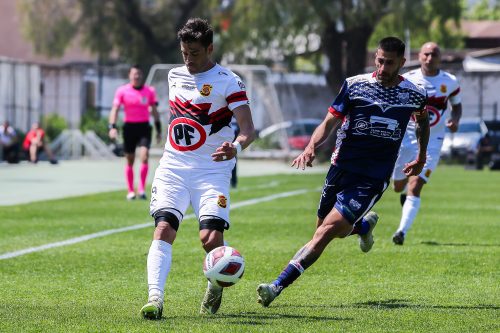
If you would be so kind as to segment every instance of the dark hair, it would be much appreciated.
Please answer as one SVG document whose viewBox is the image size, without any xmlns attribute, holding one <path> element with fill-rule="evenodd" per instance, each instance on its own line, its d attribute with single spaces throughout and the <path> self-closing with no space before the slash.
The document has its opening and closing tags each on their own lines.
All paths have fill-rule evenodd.
<svg viewBox="0 0 500 333">
<path fill-rule="evenodd" d="M 182 42 L 186 43 L 195 42 L 199 42 L 206 48 L 213 43 L 213 29 L 209 24 L 207 20 L 199 18 L 190 18 L 186 23 L 177 33 L 177 38 Z"/>
<path fill-rule="evenodd" d="M 403 56 L 405 52 L 405 43 L 401 40 L 399 38 L 393 37 L 386 37 L 382 39 L 381 39 L 378 44 L 378 48 L 384 51 L 389 52 L 396 52 L 397 56 Z"/>
<path fill-rule="evenodd" d="M 130 66 L 129 70 L 129 74 L 132 69 L 136 69 L 142 72 L 143 72 L 143 70 L 141 66 L 142 65 L 136 64 L 132 64 L 134 65 Z"/>
</svg>

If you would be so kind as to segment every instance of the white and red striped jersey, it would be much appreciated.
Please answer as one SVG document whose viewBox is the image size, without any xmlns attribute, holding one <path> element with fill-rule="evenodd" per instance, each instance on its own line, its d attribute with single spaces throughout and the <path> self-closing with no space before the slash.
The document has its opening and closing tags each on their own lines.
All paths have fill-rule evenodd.
<svg viewBox="0 0 500 333">
<path fill-rule="evenodd" d="M 429 114 L 430 132 L 429 145 L 441 145 L 444 139 L 446 120 L 447 118 L 445 114 L 448 108 L 448 101 L 452 106 L 461 103 L 460 87 L 458 81 L 455 76 L 447 72 L 440 70 L 436 76 L 424 76 L 420 68 L 404 74 L 403 76 L 410 81 L 426 90 L 428 99 L 426 108 Z M 403 143 L 416 142 L 415 123 L 413 117 L 409 123 Z"/>
<path fill-rule="evenodd" d="M 170 115 L 167 140 L 164 153 L 159 165 L 180 168 L 215 169 L 220 168 L 230 168 L 234 166 L 235 160 L 216 162 L 212 161 L 211 155 L 225 141 L 232 142 L 234 138 L 234 132 L 230 125 L 234 109 L 249 102 L 246 93 L 245 86 L 239 77 L 228 69 L 217 64 L 206 72 L 195 74 L 190 74 L 185 66 L 174 68 L 168 74 Z"/>
</svg>

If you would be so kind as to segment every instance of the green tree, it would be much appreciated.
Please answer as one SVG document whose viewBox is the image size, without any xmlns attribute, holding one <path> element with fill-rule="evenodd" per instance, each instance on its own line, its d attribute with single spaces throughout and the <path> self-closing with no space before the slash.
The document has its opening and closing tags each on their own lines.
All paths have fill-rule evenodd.
<svg viewBox="0 0 500 333">
<path fill-rule="evenodd" d="M 225 8 L 221 8 L 215 17 L 225 25 L 219 27 L 222 47 L 220 51 L 231 55 L 235 62 L 260 62 L 280 59 L 289 66 L 293 66 L 297 59 L 305 57 L 316 63 L 316 68 L 320 68 L 321 55 L 325 56 L 328 62 L 327 81 L 333 90 L 337 91 L 344 78 L 364 71 L 369 40 L 378 24 L 385 18 L 392 16 L 394 20 L 388 22 L 394 26 L 398 22 L 411 22 L 411 26 L 426 29 L 434 23 L 439 30 L 447 26 L 449 18 L 458 22 L 461 12 L 461 0 L 336 0 L 307 0 L 301 1 L 279 0 L 272 1 L 258 0 L 237 0 Z M 213 7 L 220 6 L 220 1 L 212 0 Z"/>
<path fill-rule="evenodd" d="M 465 17 L 470 20 L 500 20 L 500 0 L 493 0 L 495 1 L 487 0 L 481 0 L 475 4 L 472 8 L 470 8 Z"/>
<path fill-rule="evenodd" d="M 147 1 L 135 0 L 20 0 L 19 7 L 22 17 L 24 34 L 33 44 L 37 52 L 53 57 L 61 56 L 69 44 L 78 37 L 83 47 L 89 50 L 104 61 L 108 60 L 111 54 L 117 54 L 120 60 L 132 63 L 140 63 L 146 66 L 159 62 L 171 63 L 180 61 L 179 47 L 176 38 L 176 33 L 189 17 L 202 14 L 202 0 L 151 0 Z"/>
</svg>

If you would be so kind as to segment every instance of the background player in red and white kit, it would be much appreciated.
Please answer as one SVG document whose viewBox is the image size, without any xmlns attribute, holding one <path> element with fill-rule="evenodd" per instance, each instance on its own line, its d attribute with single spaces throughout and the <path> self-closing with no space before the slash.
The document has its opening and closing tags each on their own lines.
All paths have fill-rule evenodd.
<svg viewBox="0 0 500 333">
<path fill-rule="evenodd" d="M 231 172 L 235 164 L 235 156 L 255 139 L 254 127 L 244 84 L 236 74 L 212 61 L 211 56 L 213 52 L 213 31 L 205 19 L 192 18 L 178 32 L 180 47 L 185 66 L 172 69 L 168 74 L 169 88 L 170 116 L 167 140 L 164 153 L 156 172 L 152 187 L 150 211 L 155 220 L 155 229 L 147 261 L 149 296 L 148 303 L 141 308 L 142 316 L 149 319 L 161 319 L 164 296 L 164 286 L 171 267 L 173 242 L 188 206 L 192 206 L 199 222 L 199 236 L 203 247 L 206 252 L 224 244 L 223 233 L 229 226 L 229 216 L 230 202 L 229 193 Z M 203 314 L 215 314 L 220 306 L 222 297 L 222 288 L 209 284 L 199 312 Z M 234 132 L 230 125 L 233 114 L 241 130 L 234 140 Z"/>
<path fill-rule="evenodd" d="M 141 162 L 140 171 L 140 176 L 137 193 L 140 199 L 146 199 L 145 188 L 147 178 L 148 170 L 149 149 L 151 144 L 152 128 L 149 122 L 151 112 L 154 119 L 158 144 L 161 140 L 161 125 L 159 115 L 157 109 L 157 103 L 156 94 L 154 88 L 143 84 L 143 73 L 141 69 L 138 65 L 133 65 L 129 71 L 129 83 L 118 88 L 115 94 L 111 111 L 109 117 L 109 137 L 116 140 L 118 133 L 116 124 L 119 107 L 123 106 L 125 116 L 124 121 L 123 129 L 124 151 L 126 159 L 125 175 L 128 189 L 127 199 L 132 200 L 136 198 L 134 186 L 134 164 L 136 155 L 135 152 L 137 147 L 139 147 L 139 157 Z"/>
<path fill-rule="evenodd" d="M 402 144 L 392 177 L 394 181 L 393 185 L 396 192 L 403 192 L 406 188 L 406 194 L 401 194 L 402 214 L 399 227 L 393 236 L 393 242 L 398 245 L 403 245 L 405 237 L 415 219 L 420 207 L 422 187 L 427 183 L 430 176 L 438 164 L 446 126 L 452 132 L 457 131 L 462 111 L 460 91 L 460 87 L 456 77 L 451 74 L 439 69 L 441 58 L 441 52 L 439 46 L 433 42 L 427 42 L 422 46 L 419 54 L 420 68 L 406 73 L 404 77 L 426 90 L 428 95 L 428 104 L 426 108 L 429 114 L 430 129 L 430 135 L 427 153 L 426 162 L 422 171 L 419 175 L 407 177 L 403 172 L 404 165 L 415 158 L 418 149 L 415 128 L 415 122 L 411 120 Z M 450 118 L 445 115 L 449 102 L 451 106 Z"/>
</svg>

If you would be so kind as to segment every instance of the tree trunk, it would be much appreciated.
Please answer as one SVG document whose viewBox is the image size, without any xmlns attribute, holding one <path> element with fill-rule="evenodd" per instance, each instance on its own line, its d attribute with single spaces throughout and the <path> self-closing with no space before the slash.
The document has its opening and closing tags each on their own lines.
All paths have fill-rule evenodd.
<svg viewBox="0 0 500 333">
<path fill-rule="evenodd" d="M 331 22 L 325 29 L 322 38 L 322 42 L 323 53 L 327 56 L 329 67 L 325 75 L 327 83 L 334 94 L 337 94 L 345 77 L 343 66 L 343 51 L 342 34 L 337 31 L 336 22 Z"/>
<path fill-rule="evenodd" d="M 373 32 L 373 26 L 364 25 L 351 29 L 345 33 L 346 47 L 346 76 L 348 77 L 360 74 L 365 73 L 365 70 L 367 62 L 367 50 L 368 42 L 370 37 Z M 368 55 L 369 58 L 372 55 Z"/>
</svg>

